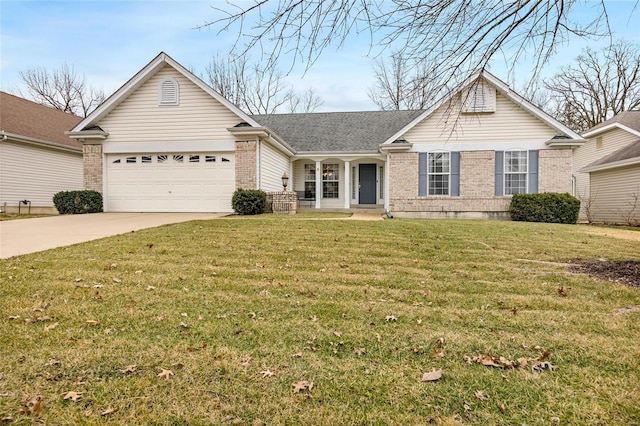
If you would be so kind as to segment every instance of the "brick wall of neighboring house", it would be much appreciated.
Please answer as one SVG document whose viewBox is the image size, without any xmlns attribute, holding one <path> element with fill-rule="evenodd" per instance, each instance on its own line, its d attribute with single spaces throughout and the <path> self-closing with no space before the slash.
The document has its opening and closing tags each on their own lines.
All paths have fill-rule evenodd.
<svg viewBox="0 0 640 426">
<path fill-rule="evenodd" d="M 236 188 L 249 189 L 257 189 L 257 175 L 256 148 L 257 146 L 256 141 L 236 141 L 235 176 Z"/>
<path fill-rule="evenodd" d="M 460 197 L 440 196 L 418 196 L 418 152 L 391 153 L 389 159 L 390 164 L 389 169 L 390 211 L 400 217 L 459 217 L 508 218 L 507 212 L 511 201 L 511 197 L 495 196 L 495 151 L 462 151 L 460 155 Z M 555 150 L 539 150 L 539 192 L 571 192 L 571 149 Z"/>
<path fill-rule="evenodd" d="M 85 144 L 83 147 L 83 166 L 84 188 L 87 190 L 93 190 L 102 193 L 103 191 L 103 152 L 101 144 Z"/>
<path fill-rule="evenodd" d="M 572 190 L 572 178 L 571 174 L 573 158 L 572 150 L 570 148 L 566 149 L 552 149 L 539 151 L 539 168 L 538 172 L 539 192 L 552 192 L 567 193 L 571 194 Z"/>
</svg>

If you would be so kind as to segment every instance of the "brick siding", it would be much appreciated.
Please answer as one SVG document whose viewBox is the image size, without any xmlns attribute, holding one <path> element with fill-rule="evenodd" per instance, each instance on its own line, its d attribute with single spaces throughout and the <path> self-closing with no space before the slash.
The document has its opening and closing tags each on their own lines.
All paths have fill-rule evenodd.
<svg viewBox="0 0 640 426">
<path fill-rule="evenodd" d="M 257 170 L 256 155 L 256 141 L 236 141 L 236 152 L 235 175 L 236 188 L 249 189 L 257 189 L 257 178 L 256 174 Z"/>
<path fill-rule="evenodd" d="M 87 190 L 93 190 L 102 193 L 103 191 L 103 150 L 101 144 L 85 144 L 83 147 L 83 172 L 84 188 Z"/>
</svg>

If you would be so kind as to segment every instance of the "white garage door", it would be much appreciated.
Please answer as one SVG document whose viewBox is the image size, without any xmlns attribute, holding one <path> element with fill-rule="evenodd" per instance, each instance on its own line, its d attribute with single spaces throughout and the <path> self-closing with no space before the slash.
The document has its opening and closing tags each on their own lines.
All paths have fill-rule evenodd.
<svg viewBox="0 0 640 426">
<path fill-rule="evenodd" d="M 231 196 L 235 188 L 235 169 L 233 153 L 157 153 L 135 154 L 111 154 L 107 155 L 106 180 L 107 184 L 105 202 L 107 211 L 116 212 L 231 212 Z"/>
</svg>

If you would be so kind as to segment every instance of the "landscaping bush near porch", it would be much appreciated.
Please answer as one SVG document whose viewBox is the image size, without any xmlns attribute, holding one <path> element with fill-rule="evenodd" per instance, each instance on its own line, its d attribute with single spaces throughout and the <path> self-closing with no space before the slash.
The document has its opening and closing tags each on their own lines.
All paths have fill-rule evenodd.
<svg viewBox="0 0 640 426">
<path fill-rule="evenodd" d="M 53 203 L 60 214 L 76 214 L 95 213 L 103 211 L 103 200 L 102 196 L 99 192 L 90 190 L 82 190 L 80 191 L 64 191 L 56 193 L 53 198 Z"/>
<path fill-rule="evenodd" d="M 640 258 L 638 242 L 593 235 L 590 227 L 502 221 L 394 220 L 362 222 L 301 215 L 242 216 L 164 226 L 0 261 L 0 418 L 9 424 L 302 425 L 470 424 L 487 425 L 630 425 L 640 419 L 638 341 L 640 334 L 640 290 L 571 271 L 565 264 L 573 259 L 622 261 Z"/>
<path fill-rule="evenodd" d="M 237 189 L 232 196 L 232 207 L 235 212 L 241 215 L 255 215 L 264 213 L 266 206 L 267 197 L 266 192 L 259 190 L 253 190 Z"/>
</svg>

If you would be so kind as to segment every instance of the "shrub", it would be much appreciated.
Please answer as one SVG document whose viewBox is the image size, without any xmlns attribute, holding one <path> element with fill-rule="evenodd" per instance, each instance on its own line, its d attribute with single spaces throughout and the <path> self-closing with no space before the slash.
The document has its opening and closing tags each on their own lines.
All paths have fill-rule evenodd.
<svg viewBox="0 0 640 426">
<path fill-rule="evenodd" d="M 237 189 L 234 193 L 232 199 L 232 207 L 236 213 L 243 215 L 255 215 L 264 213 L 266 205 L 266 193 L 261 190 L 251 190 Z"/>
<path fill-rule="evenodd" d="M 553 193 L 540 193 L 538 194 L 519 194 L 513 195 L 509 209 L 512 221 L 519 221 L 574 224 L 577 223 L 580 207 L 580 201 L 569 194 Z"/>
<path fill-rule="evenodd" d="M 103 211 L 103 200 L 102 195 L 98 192 L 90 190 L 83 190 L 79 191 L 64 191 L 56 193 L 53 198 L 53 202 L 55 206 L 60 214 L 76 214 L 95 213 Z"/>
</svg>

